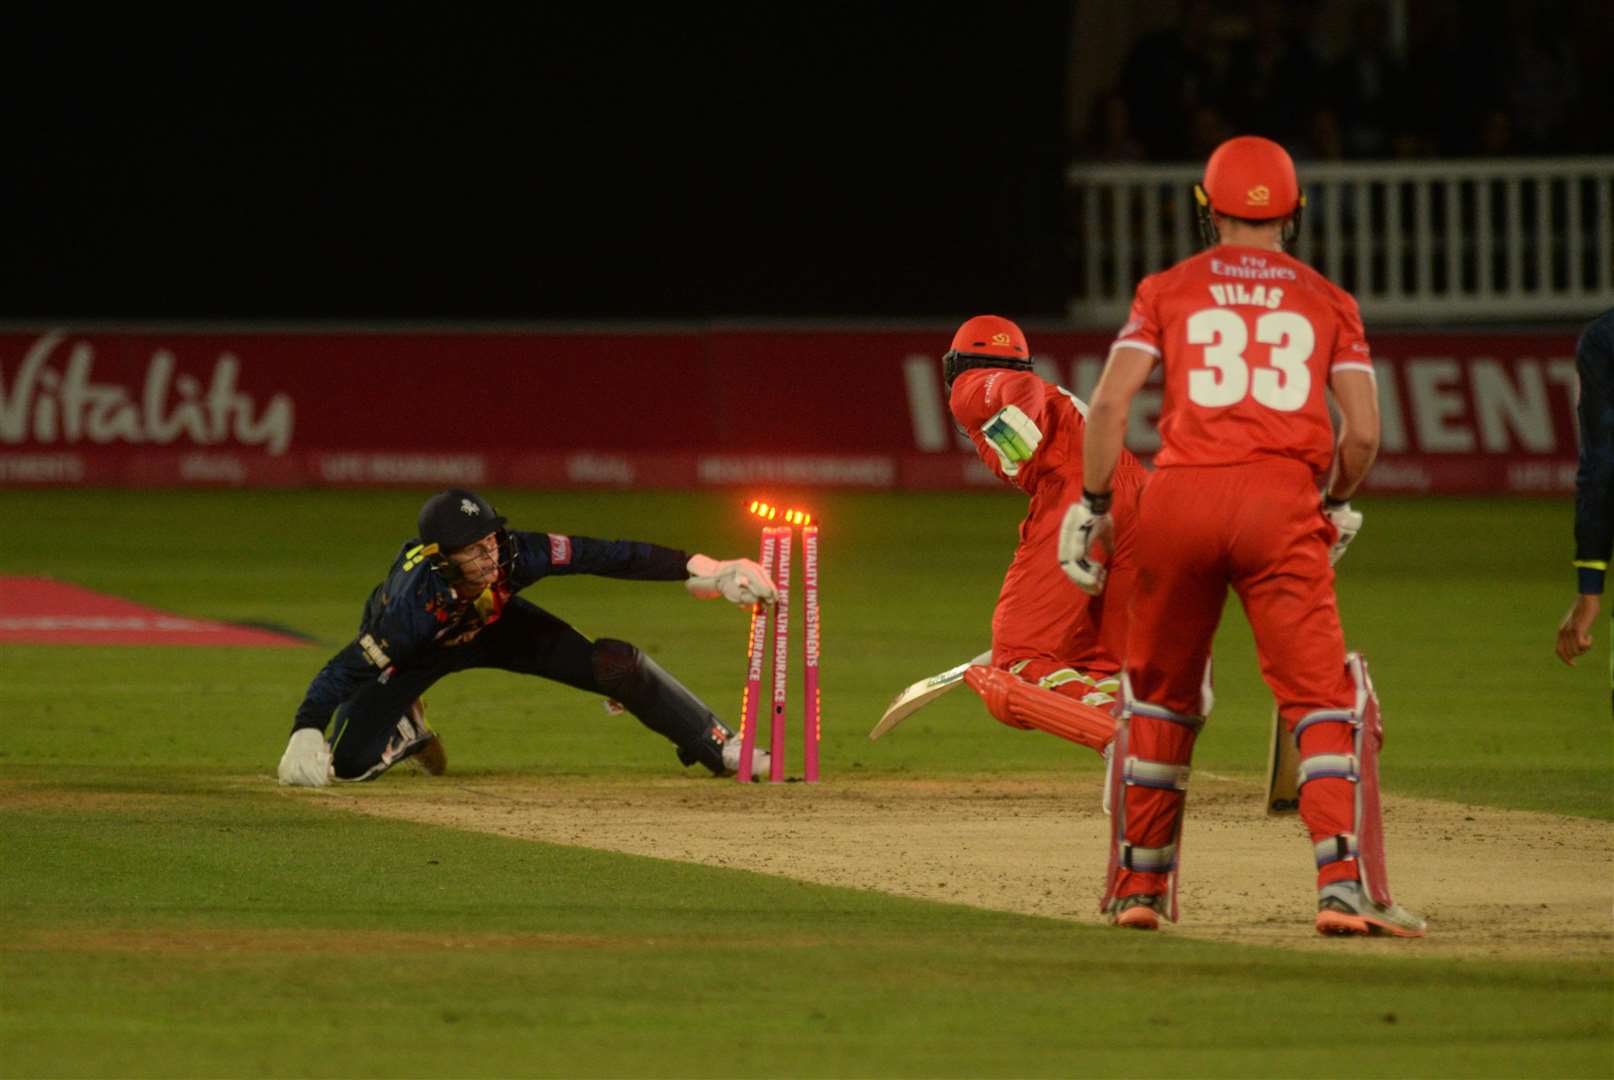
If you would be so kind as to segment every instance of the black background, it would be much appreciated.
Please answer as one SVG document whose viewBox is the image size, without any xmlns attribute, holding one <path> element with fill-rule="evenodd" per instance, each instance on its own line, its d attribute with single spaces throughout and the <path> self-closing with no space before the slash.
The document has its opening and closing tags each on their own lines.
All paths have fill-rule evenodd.
<svg viewBox="0 0 1614 1080">
<path fill-rule="evenodd" d="M 458 13 L 349 8 L 111 15 L 93 8 L 7 18 L 9 155 L 3 179 L 8 224 L 0 315 L 8 318 L 529 320 L 932 316 L 979 310 L 1058 314 L 1069 292 L 1059 224 L 1069 5 L 1045 4 L 971 13 L 877 5 L 755 11 L 511 8 Z"/>
</svg>

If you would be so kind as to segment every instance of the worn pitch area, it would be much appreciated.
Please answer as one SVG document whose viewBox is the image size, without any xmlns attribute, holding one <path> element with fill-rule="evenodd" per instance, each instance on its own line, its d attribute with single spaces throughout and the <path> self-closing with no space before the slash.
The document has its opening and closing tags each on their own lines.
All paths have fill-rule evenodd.
<svg viewBox="0 0 1614 1080">
<path fill-rule="evenodd" d="M 324 789 L 315 795 L 335 808 L 502 835 L 760 872 L 815 882 L 1095 924 L 1109 840 L 1096 777 L 1031 775 L 937 779 L 835 778 L 818 785 L 751 786 L 688 775 L 654 779 L 532 778 L 489 776 L 427 778 L 403 768 L 375 783 Z M 1397 797 L 1385 801 L 1391 878 L 1395 899 L 1430 919 L 1429 937 L 1418 941 L 1323 939 L 1313 932 L 1315 897 L 1309 844 L 1297 816 L 1265 818 L 1255 784 L 1201 775 L 1193 781 L 1182 848 L 1181 922 L 1161 932 L 1223 941 L 1301 949 L 1362 949 L 1422 955 L 1529 958 L 1614 956 L 1614 822 Z"/>
</svg>

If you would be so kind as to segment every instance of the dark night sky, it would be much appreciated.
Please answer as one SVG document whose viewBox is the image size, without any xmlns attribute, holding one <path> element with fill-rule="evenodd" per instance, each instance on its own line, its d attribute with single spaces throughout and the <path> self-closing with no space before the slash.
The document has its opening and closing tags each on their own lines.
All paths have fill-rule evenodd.
<svg viewBox="0 0 1614 1080">
<path fill-rule="evenodd" d="M 0 316 L 8 318 L 285 318 L 516 319 L 934 315 L 992 308 L 1058 314 L 1067 292 L 1057 236 L 1068 4 L 1043 4 L 984 17 L 872 5 L 761 14 L 554 10 L 421 16 L 315 12 L 107 18 L 94 8 L 43 25 L 11 17 L 6 85 L 14 143 L 3 181 L 9 221 Z"/>
</svg>

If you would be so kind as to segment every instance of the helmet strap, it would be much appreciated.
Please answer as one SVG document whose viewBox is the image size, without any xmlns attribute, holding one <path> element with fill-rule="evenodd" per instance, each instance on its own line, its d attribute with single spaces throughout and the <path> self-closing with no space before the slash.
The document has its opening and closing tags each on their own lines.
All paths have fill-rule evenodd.
<svg viewBox="0 0 1614 1080">
<path fill-rule="evenodd" d="M 463 576 L 457 564 L 443 552 L 438 544 L 434 543 L 422 546 L 421 553 L 435 573 L 446 583 L 451 585 L 460 580 Z"/>
<path fill-rule="evenodd" d="M 1207 194 L 1201 185 L 1196 183 L 1193 187 L 1199 230 L 1205 247 L 1214 247 L 1222 241 L 1214 220 L 1214 212 Z M 1284 221 L 1280 235 L 1281 250 L 1290 253 L 1298 239 L 1307 198 L 1301 193 L 1295 208 Z"/>
<path fill-rule="evenodd" d="M 1298 239 L 1302 222 L 1302 215 L 1306 205 L 1305 195 L 1301 194 L 1296 207 L 1285 223 L 1280 237 L 1283 248 L 1285 252 L 1291 251 Z"/>
<path fill-rule="evenodd" d="M 1196 216 L 1202 241 L 1206 247 L 1215 247 L 1219 242 L 1219 234 L 1212 217 L 1212 213 L 1208 195 L 1200 184 L 1195 183 L 1192 188 L 1196 203 Z"/>
<path fill-rule="evenodd" d="M 452 586 L 463 580 L 464 575 L 457 563 L 440 549 L 440 545 L 434 543 L 422 546 L 421 554 L 441 580 Z M 515 550 L 513 540 L 508 529 L 502 527 L 489 534 L 496 537 L 497 551 L 496 561 L 502 576 L 508 576 L 514 566 Z"/>
</svg>

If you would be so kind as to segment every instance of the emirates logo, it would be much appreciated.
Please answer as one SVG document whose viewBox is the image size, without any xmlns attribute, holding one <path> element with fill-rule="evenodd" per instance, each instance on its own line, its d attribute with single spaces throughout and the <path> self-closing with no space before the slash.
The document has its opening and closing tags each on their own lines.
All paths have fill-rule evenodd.
<svg viewBox="0 0 1614 1080">
<path fill-rule="evenodd" d="M 1271 196 L 1269 188 L 1264 185 L 1258 185 L 1248 190 L 1246 194 L 1247 205 L 1263 207 L 1269 205 Z"/>
</svg>

